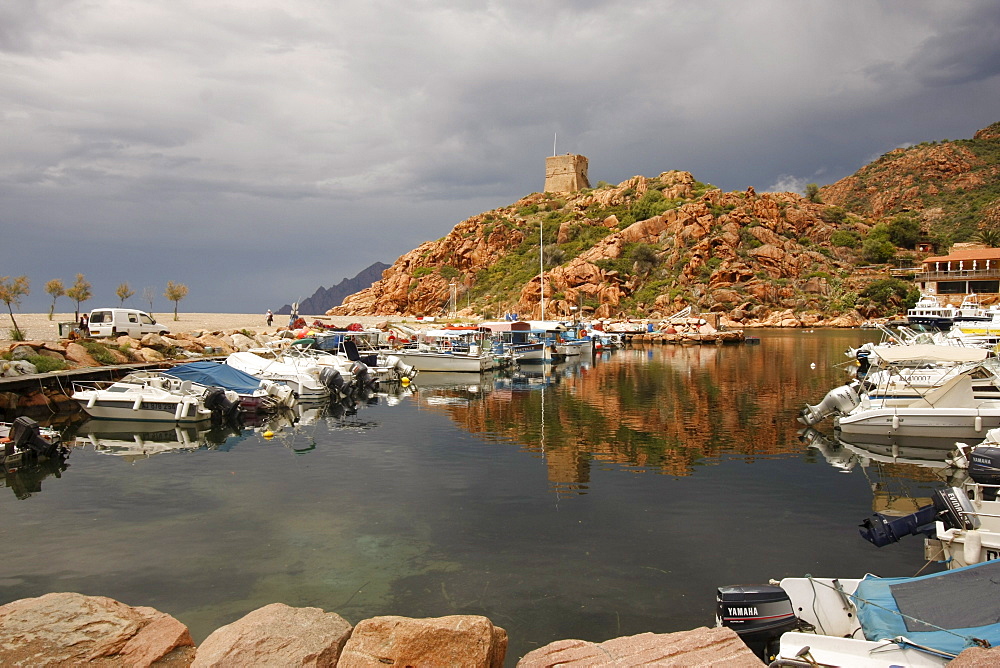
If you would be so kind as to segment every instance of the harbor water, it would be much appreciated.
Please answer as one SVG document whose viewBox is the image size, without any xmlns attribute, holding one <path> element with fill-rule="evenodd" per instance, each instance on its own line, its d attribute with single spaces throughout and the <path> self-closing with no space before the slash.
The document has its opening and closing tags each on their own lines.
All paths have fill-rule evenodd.
<svg viewBox="0 0 1000 668">
<path fill-rule="evenodd" d="M 795 418 L 805 402 L 814 403 L 847 378 L 845 350 L 873 337 L 861 330 L 762 331 L 760 345 L 631 347 L 574 363 L 480 376 L 428 374 L 360 405 L 306 410 L 294 422 L 201 431 L 72 423 L 63 427 L 76 441 L 63 470 L 8 475 L 0 492 L 0 603 L 52 592 L 78 592 L 160 609 L 188 625 L 197 643 L 217 628 L 273 602 L 336 612 L 352 623 L 379 615 L 430 617 L 459 614 L 484 615 L 509 632 L 508 666 L 528 651 L 562 638 L 597 641 L 644 632 L 662 633 L 714 625 L 715 587 L 809 574 L 847 578 L 870 573 L 896 577 L 943 569 L 923 559 L 922 541 L 914 537 L 880 549 L 859 538 L 857 525 L 875 509 L 906 507 L 942 485 L 943 469 L 889 462 L 836 442 L 830 422 L 819 425 L 819 434 L 805 435 Z"/>
</svg>

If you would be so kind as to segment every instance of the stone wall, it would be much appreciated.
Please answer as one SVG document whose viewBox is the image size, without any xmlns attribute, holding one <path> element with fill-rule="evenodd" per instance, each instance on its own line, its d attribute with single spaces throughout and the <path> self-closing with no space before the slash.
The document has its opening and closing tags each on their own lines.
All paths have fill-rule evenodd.
<svg viewBox="0 0 1000 668">
<path fill-rule="evenodd" d="M 590 187 L 587 173 L 588 169 L 588 160 L 584 155 L 567 154 L 546 157 L 546 175 L 544 192 L 557 193 L 572 193 Z"/>
</svg>

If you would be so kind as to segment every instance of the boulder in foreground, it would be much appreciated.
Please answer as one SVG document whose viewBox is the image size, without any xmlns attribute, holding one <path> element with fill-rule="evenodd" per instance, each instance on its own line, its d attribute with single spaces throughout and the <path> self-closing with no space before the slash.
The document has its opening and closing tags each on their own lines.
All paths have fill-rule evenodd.
<svg viewBox="0 0 1000 668">
<path fill-rule="evenodd" d="M 765 665 L 743 642 L 733 630 L 724 627 L 712 628 L 702 627 L 695 630 L 664 634 L 647 633 L 616 638 L 600 643 L 595 643 L 578 640 L 564 640 L 555 642 L 528 653 L 517 663 L 517 668 L 550 668 L 556 666 L 563 668 L 591 668 L 604 667 L 625 668 L 635 666 L 726 666 L 730 668 L 758 668 Z"/>
<path fill-rule="evenodd" d="M 89 663 L 102 665 L 155 666 L 189 666 L 194 650 L 194 644 L 186 626 L 169 615 L 148 607 L 132 607 L 106 597 L 81 595 L 76 593 L 52 593 L 36 598 L 23 599 L 0 606 L 0 666 L 19 666 L 75 665 Z"/>
<path fill-rule="evenodd" d="M 394 616 L 376 617 L 359 622 L 341 655 L 337 668 L 383 668 L 387 666 L 423 666 L 475 668 L 502 668 L 509 639 L 505 630 L 495 626 L 486 617 L 469 615 L 455 615 L 436 618 L 417 619 Z"/>
</svg>

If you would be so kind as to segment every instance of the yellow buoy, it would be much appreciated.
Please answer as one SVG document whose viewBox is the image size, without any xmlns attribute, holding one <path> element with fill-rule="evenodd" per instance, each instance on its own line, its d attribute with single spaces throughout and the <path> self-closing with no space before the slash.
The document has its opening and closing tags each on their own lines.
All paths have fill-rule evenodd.
<svg viewBox="0 0 1000 668">
<path fill-rule="evenodd" d="M 409 378 L 405 376 L 401 378 L 401 384 L 405 386 L 409 384 L 410 383 L 410 379 Z"/>
<path fill-rule="evenodd" d="M 262 433 L 263 438 L 268 439 L 269 439 L 273 438 L 274 434 L 272 431 L 268 430 Z"/>
</svg>

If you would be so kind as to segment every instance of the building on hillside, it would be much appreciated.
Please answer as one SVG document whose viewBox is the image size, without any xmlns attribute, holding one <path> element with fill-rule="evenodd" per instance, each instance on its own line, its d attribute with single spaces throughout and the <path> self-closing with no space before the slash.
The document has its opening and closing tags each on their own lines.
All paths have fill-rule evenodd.
<svg viewBox="0 0 1000 668">
<path fill-rule="evenodd" d="M 546 157 L 546 172 L 544 192 L 555 193 L 570 193 L 590 187 L 588 176 L 588 160 L 584 155 L 570 154 Z"/>
<path fill-rule="evenodd" d="M 921 271 L 914 275 L 914 281 L 923 293 L 940 295 L 991 294 L 1000 294 L 1000 248 L 957 249 L 946 255 L 925 258 L 922 262 Z"/>
</svg>

